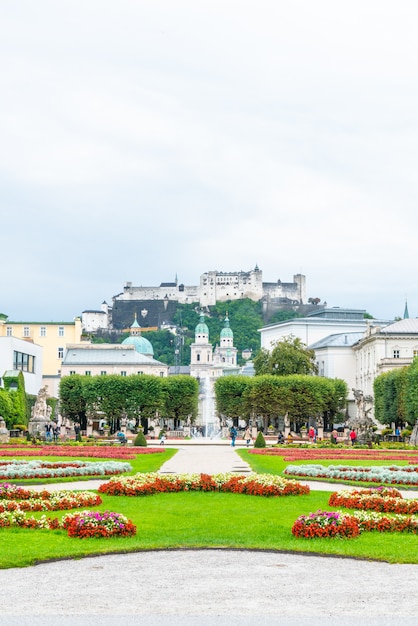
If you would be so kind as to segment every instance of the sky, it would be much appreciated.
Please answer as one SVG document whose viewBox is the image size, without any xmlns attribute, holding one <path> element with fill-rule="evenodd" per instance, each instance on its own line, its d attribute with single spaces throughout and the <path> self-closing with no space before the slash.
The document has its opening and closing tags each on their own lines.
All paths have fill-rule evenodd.
<svg viewBox="0 0 418 626">
<path fill-rule="evenodd" d="M 332 0 L 88 0 L 5 0 L 0 7 L 0 259 L 0 310 L 12 321 L 68 321 L 122 292 L 124 284 L 151 286 L 176 279 L 187 285 L 197 285 L 201 274 L 208 271 L 248 271 L 259 265 L 265 282 L 293 282 L 294 273 L 306 275 L 307 297 L 320 298 L 326 305 L 363 309 L 381 320 L 403 315 L 406 298 L 410 317 L 418 317 L 418 276 L 415 255 L 418 226 L 418 4 L 412 0 L 353 0 L 349 3 Z"/>
</svg>

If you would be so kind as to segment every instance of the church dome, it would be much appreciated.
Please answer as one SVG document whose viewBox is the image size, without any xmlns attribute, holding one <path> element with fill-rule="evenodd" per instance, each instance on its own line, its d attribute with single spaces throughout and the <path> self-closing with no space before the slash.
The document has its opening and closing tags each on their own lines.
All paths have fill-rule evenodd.
<svg viewBox="0 0 418 626">
<path fill-rule="evenodd" d="M 136 314 L 135 315 L 135 319 L 131 327 L 130 331 L 131 335 L 122 341 L 122 345 L 132 345 L 135 347 L 135 351 L 141 354 L 146 355 L 153 357 L 154 353 L 153 347 L 149 340 L 141 336 L 141 329 L 139 323 L 138 325 Z"/>
<path fill-rule="evenodd" d="M 152 356 L 154 355 L 154 351 L 152 345 L 149 340 L 141 336 L 129 336 L 121 343 L 124 345 L 134 345 L 136 351 L 141 354 Z"/>
<path fill-rule="evenodd" d="M 220 338 L 233 338 L 233 332 L 230 326 L 229 319 L 227 315 L 224 322 L 224 327 L 221 331 L 220 334 Z"/>
<path fill-rule="evenodd" d="M 207 325 L 204 321 L 205 317 L 203 313 L 201 313 L 199 322 L 195 329 L 195 333 L 196 335 L 209 334 L 209 330 Z"/>
</svg>

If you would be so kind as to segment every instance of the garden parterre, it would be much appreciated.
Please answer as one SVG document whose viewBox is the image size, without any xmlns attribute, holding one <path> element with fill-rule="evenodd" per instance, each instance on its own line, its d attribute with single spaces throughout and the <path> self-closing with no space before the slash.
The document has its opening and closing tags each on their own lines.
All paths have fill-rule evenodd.
<svg viewBox="0 0 418 626">
<path fill-rule="evenodd" d="M 288 448 L 283 446 L 263 449 L 253 449 L 249 450 L 249 454 L 275 456 L 282 456 L 284 461 L 315 460 L 325 459 L 358 460 L 403 461 L 412 464 L 418 464 L 418 450 L 409 450 L 401 451 L 376 448 L 372 449 L 342 448 L 318 448 L 314 447 L 304 448 Z"/>
</svg>

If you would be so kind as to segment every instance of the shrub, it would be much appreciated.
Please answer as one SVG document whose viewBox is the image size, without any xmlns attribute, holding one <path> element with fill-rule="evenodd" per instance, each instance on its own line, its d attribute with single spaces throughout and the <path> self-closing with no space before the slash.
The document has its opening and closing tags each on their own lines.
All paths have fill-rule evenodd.
<svg viewBox="0 0 418 626">
<path fill-rule="evenodd" d="M 146 440 L 142 429 L 140 429 L 134 441 L 134 446 L 139 447 L 145 447 L 147 446 L 147 442 Z"/>
<path fill-rule="evenodd" d="M 254 448 L 265 448 L 266 446 L 266 442 L 262 432 L 260 431 L 259 431 L 256 439 L 254 444 Z"/>
</svg>

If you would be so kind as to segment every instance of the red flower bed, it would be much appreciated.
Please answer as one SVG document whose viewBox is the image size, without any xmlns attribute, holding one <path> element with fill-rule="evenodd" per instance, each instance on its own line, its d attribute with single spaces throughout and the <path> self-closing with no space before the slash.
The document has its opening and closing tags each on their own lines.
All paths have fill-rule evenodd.
<svg viewBox="0 0 418 626">
<path fill-rule="evenodd" d="M 353 516 L 332 512 L 318 511 L 305 516 L 300 516 L 293 525 L 292 529 L 292 533 L 295 537 L 302 538 L 320 538 L 339 537 L 352 538 L 357 537 L 360 533 L 360 529 L 358 521 Z"/>
<path fill-rule="evenodd" d="M 418 514 L 418 500 L 404 500 L 402 496 L 390 495 L 382 495 L 372 490 L 360 490 L 351 492 L 345 491 L 332 493 L 329 500 L 329 505 L 337 507 L 342 506 L 346 508 L 365 510 L 371 510 L 381 512 L 389 512 L 403 514 Z"/>
<path fill-rule="evenodd" d="M 50 445 L 31 447 L 27 446 L 12 448 L 5 448 L 0 446 L 0 456 L 3 457 L 7 456 L 14 457 L 22 456 L 26 457 L 53 456 L 66 456 L 79 458 L 83 457 L 117 459 L 133 459 L 136 455 L 145 454 L 162 453 L 161 448 L 135 447 L 95 446 L 70 446 L 60 445 L 58 446 Z"/>
<path fill-rule="evenodd" d="M 247 476 L 237 475 L 212 475 L 202 474 L 182 475 L 166 477 L 154 474 L 150 474 L 111 480 L 101 485 L 97 491 L 110 495 L 139 496 L 151 495 L 156 493 L 188 491 L 217 491 L 264 496 L 300 495 L 309 494 L 310 490 L 308 486 L 304 486 L 293 480 L 287 480 L 276 476 L 266 475 Z"/>
<path fill-rule="evenodd" d="M 396 451 L 384 450 L 355 450 L 349 449 L 313 448 L 268 448 L 264 449 L 253 449 L 249 450 L 250 454 L 274 456 L 282 456 L 285 461 L 310 460 L 330 459 L 341 460 L 365 460 L 369 459 L 391 461 L 407 461 L 411 464 L 418 464 L 418 451 L 409 451 L 404 453 Z"/>
</svg>

